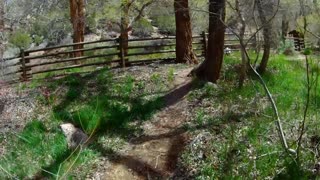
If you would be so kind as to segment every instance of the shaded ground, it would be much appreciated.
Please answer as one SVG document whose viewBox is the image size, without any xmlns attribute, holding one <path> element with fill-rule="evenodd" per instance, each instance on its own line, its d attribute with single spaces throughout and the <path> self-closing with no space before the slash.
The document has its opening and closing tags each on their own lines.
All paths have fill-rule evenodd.
<svg viewBox="0 0 320 180">
<path fill-rule="evenodd" d="M 188 121 L 188 106 L 187 102 L 184 98 L 191 88 L 191 78 L 187 77 L 192 68 L 189 68 L 176 73 L 178 74 L 174 82 L 177 87 L 165 96 L 165 108 L 156 114 L 151 121 L 145 122 L 142 126 L 144 134 L 130 140 L 128 146 L 124 147 L 120 155 L 116 156 L 114 161 L 112 161 L 110 165 L 108 161 L 105 162 L 109 167 L 105 169 L 101 169 L 92 175 L 95 179 L 101 178 L 104 179 L 112 179 L 116 180 L 121 179 L 147 179 L 166 178 L 175 176 L 178 171 L 177 166 L 178 159 L 188 140 L 188 135 L 182 126 Z"/>
<path fill-rule="evenodd" d="M 107 123 L 106 133 L 98 134 L 99 140 L 85 152 L 92 151 L 99 153 L 98 159 L 91 159 L 95 165 L 89 165 L 85 172 L 74 174 L 82 170 L 77 168 L 69 175 L 75 177 L 81 177 L 89 171 L 88 177 L 95 179 L 135 179 L 162 178 L 176 176 L 178 171 L 177 166 L 178 159 L 189 139 L 184 126 L 189 119 L 188 105 L 185 96 L 191 90 L 191 78 L 187 77 L 192 68 L 181 67 L 173 65 L 165 66 L 160 68 L 158 64 L 152 64 L 147 67 L 132 67 L 125 70 L 116 70 L 112 73 L 117 74 L 111 82 L 104 78 L 105 73 L 101 78 L 104 84 L 99 84 L 94 77 L 100 73 L 98 72 L 83 78 L 79 76 L 71 77 L 66 79 L 67 84 L 56 84 L 52 90 L 42 86 L 31 91 L 19 91 L 12 89 L 2 89 L 3 94 L 0 99 L 6 102 L 2 104 L 2 112 L 1 117 L 8 121 L 1 120 L 4 126 L 0 128 L 2 133 L 1 142 L 1 156 L 8 161 L 2 164 L 5 170 L 19 177 L 26 176 L 36 178 L 43 178 L 53 173 L 59 173 L 59 168 L 71 154 L 72 152 L 63 150 L 65 145 L 61 138 L 61 133 L 57 128 L 57 121 L 72 121 L 80 115 L 76 111 L 85 111 L 86 108 L 99 108 L 103 111 L 108 110 L 110 114 L 100 114 L 99 118 L 103 119 L 107 118 L 115 120 Z M 132 83 L 143 88 L 137 95 L 113 96 L 109 89 L 126 93 L 130 91 Z M 49 152 L 49 158 L 43 157 L 42 152 L 40 156 L 41 162 L 33 158 L 36 150 L 47 151 L 52 143 L 56 144 L 54 152 Z M 23 149 L 15 144 L 6 152 L 5 147 L 11 146 L 5 135 L 9 132 L 13 135 L 10 141 L 23 144 Z M 26 163 L 33 164 L 30 170 L 18 168 Z M 13 159 L 23 157 L 23 162 L 16 164 L 8 160 Z M 119 136 L 119 142 L 113 147 L 114 136 Z M 98 98 L 104 98 L 101 107 L 96 104 Z M 160 96 L 164 104 L 159 104 L 154 97 Z M 23 152 L 25 148 L 31 154 L 25 157 Z M 109 132 L 110 126 L 115 127 L 115 131 Z M 11 93 L 14 98 L 9 98 L 8 91 L 12 91 Z M 133 106 L 131 110 L 126 109 L 127 105 Z M 24 126 L 30 121 L 29 127 Z M 117 82 L 118 77 L 123 80 Z M 170 78 L 170 82 L 163 83 Z M 46 140 L 42 144 L 40 139 Z M 110 83 L 111 87 L 104 85 Z M 129 89 L 122 91 L 123 87 Z M 41 161 L 47 161 L 46 165 Z M 155 109 L 159 112 L 154 114 Z M 148 80 L 154 82 L 149 84 Z M 17 156 L 10 153 L 17 153 Z M 112 103 L 122 103 L 117 105 Z M 31 148 L 29 144 L 34 144 Z M 82 104 L 78 103 L 84 100 Z M 124 87 L 121 83 L 125 83 Z M 82 87 L 86 87 L 85 91 Z M 109 108 L 113 108 L 110 112 Z"/>
<path fill-rule="evenodd" d="M 319 156 L 317 147 L 309 143 L 309 137 L 317 137 L 318 129 L 308 131 L 303 142 L 308 150 L 303 153 L 303 169 L 292 168 L 292 159 L 286 157 L 278 138 L 269 103 L 258 83 L 253 79 L 247 82 L 243 89 L 237 89 L 236 79 L 237 75 L 233 64 L 227 61 L 221 74 L 221 81 L 216 85 L 211 83 L 193 82 L 187 75 L 192 69 L 186 66 L 153 64 L 142 67 L 132 67 L 124 69 L 107 70 L 83 76 L 70 76 L 57 83 L 49 84 L 48 90 L 53 95 L 43 100 L 42 105 L 51 106 L 50 112 L 54 115 L 45 121 L 35 121 L 26 128 L 14 142 L 16 147 L 11 149 L 12 153 L 1 159 L 0 165 L 11 174 L 23 178 L 41 178 L 112 179 L 208 179 L 216 178 L 233 179 L 271 179 L 279 177 L 304 177 L 304 171 L 310 172 Z M 303 70 L 300 65 L 277 57 L 276 61 L 270 61 L 269 70 L 264 76 L 276 100 L 283 122 L 283 127 L 287 136 L 290 147 L 294 147 L 304 102 Z M 103 122 L 91 144 L 81 152 L 73 154 L 67 150 L 65 139 L 57 127 L 63 122 L 70 122 L 90 132 L 92 128 L 92 122 Z M 310 127 L 320 127 L 315 115 L 310 121 Z M 0 177 L 8 177 L 4 173 L 0 171 Z M 234 64 L 238 63 L 239 58 L 235 57 Z"/>
</svg>

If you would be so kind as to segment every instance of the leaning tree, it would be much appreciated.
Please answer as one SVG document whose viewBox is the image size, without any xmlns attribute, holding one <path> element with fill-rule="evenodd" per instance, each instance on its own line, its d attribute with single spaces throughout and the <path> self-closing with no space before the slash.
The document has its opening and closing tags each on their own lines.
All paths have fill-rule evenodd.
<svg viewBox="0 0 320 180">
<path fill-rule="evenodd" d="M 191 21 L 189 9 L 188 0 L 175 0 L 174 2 L 176 29 L 176 62 L 179 63 L 183 63 L 194 64 L 198 63 L 197 59 L 192 47 L 192 38 Z"/>
<path fill-rule="evenodd" d="M 223 60 L 224 52 L 224 46 L 225 24 L 225 8 L 226 0 L 209 0 L 209 32 L 207 52 L 206 59 L 198 68 L 194 70 L 195 75 L 200 79 L 208 81 L 215 83 L 219 78 Z"/>
</svg>

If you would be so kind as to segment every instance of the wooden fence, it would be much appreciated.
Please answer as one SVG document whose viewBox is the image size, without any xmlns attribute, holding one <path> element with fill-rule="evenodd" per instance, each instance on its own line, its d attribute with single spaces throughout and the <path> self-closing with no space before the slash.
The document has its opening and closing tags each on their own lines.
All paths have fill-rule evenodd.
<svg viewBox="0 0 320 180">
<path fill-rule="evenodd" d="M 124 50 L 124 42 L 118 39 L 106 39 L 95 41 L 86 42 L 63 45 L 27 51 L 21 49 L 20 55 L 16 57 L 4 59 L 5 66 L 2 68 L 7 70 L 3 75 L 7 81 L 9 80 L 12 82 L 28 81 L 32 79 L 43 79 L 49 77 L 54 77 L 67 75 L 75 73 L 83 73 L 92 71 L 99 67 L 107 65 L 114 67 L 123 67 L 139 63 L 145 64 L 156 61 L 171 61 L 175 59 L 175 39 L 174 35 L 169 37 L 157 38 L 128 39 L 128 48 Z M 203 33 L 200 35 L 193 36 L 193 47 L 198 57 L 204 56 L 206 52 L 207 34 Z M 238 40 L 231 35 L 226 34 L 226 43 L 225 45 L 234 50 L 239 49 L 240 47 Z M 76 45 L 84 45 L 84 48 L 75 50 L 72 48 Z M 79 57 L 72 57 L 77 52 L 83 52 L 83 56 Z"/>
</svg>

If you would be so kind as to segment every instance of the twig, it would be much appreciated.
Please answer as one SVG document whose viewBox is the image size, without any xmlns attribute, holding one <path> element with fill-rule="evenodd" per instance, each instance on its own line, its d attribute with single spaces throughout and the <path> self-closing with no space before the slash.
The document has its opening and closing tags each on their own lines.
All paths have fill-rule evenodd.
<svg viewBox="0 0 320 180">
<path fill-rule="evenodd" d="M 304 111 L 302 124 L 300 128 L 301 129 L 299 135 L 297 150 L 297 160 L 299 163 L 300 147 L 301 149 L 302 138 L 305 132 L 305 125 L 307 117 L 310 101 L 310 96 L 311 86 L 310 81 L 309 66 L 308 57 L 309 56 L 305 55 L 306 68 L 307 82 L 307 98 Z"/>
<path fill-rule="evenodd" d="M 78 159 L 82 151 L 82 147 L 80 144 L 80 150 L 75 159 L 71 164 L 67 170 L 60 179 L 64 179 L 64 178 L 68 173 L 68 171 L 69 173 L 71 169 L 74 165 Z"/>
<path fill-rule="evenodd" d="M 83 145 L 79 144 L 78 145 L 73 151 L 60 165 L 61 167 L 61 164 L 65 163 L 68 159 L 70 159 L 75 152 L 79 149 L 80 149 L 78 154 L 77 155 L 76 159 L 72 163 L 69 167 L 67 171 L 64 173 L 60 179 L 63 179 L 66 175 L 71 169 L 74 165 L 76 161 L 79 157 L 82 151 L 82 146 Z M 95 126 L 94 130 L 91 133 L 87 139 L 84 143 L 85 144 L 89 142 L 98 128 L 99 122 L 95 125 Z M 95 111 L 93 117 L 94 117 L 97 112 L 98 106 L 98 100 L 97 98 L 97 102 Z"/>
<path fill-rule="evenodd" d="M 58 178 L 58 175 L 46 170 L 42 168 L 40 169 L 45 172 Z"/>
<path fill-rule="evenodd" d="M 292 149 L 289 149 L 284 133 L 282 126 L 282 125 L 278 110 L 275 102 L 270 91 L 269 91 L 268 87 L 261 76 L 252 65 L 253 64 L 248 63 L 250 68 L 254 73 L 257 78 L 258 76 L 259 81 L 263 87 L 271 104 L 276 120 L 275 122 L 278 130 L 279 137 L 284 148 L 289 154 L 293 154 L 296 155 L 296 151 Z M 244 44 L 241 38 L 235 31 L 230 28 L 229 28 L 233 34 L 237 37 L 240 42 L 241 47 L 245 49 L 244 50 L 248 62 L 251 62 L 248 52 L 245 48 L 246 46 L 246 44 Z M 267 22 L 267 23 L 260 27 L 254 34 L 255 35 L 268 23 L 270 23 L 275 17 L 279 9 L 279 5 L 280 1 L 278 1 L 278 3 L 276 11 L 273 15 Z M 252 35 L 251 38 L 253 37 Z M 249 41 L 248 39 L 248 41 L 247 44 Z"/>
<path fill-rule="evenodd" d="M 158 164 L 159 158 L 161 155 L 161 154 L 157 156 L 156 159 L 156 163 L 155 168 L 157 168 Z"/>
<path fill-rule="evenodd" d="M 0 169 L 8 175 L 9 175 L 10 178 L 14 178 L 12 177 L 14 176 L 7 171 L 0 165 Z"/>
<path fill-rule="evenodd" d="M 263 157 L 275 154 L 278 154 L 284 151 L 274 151 L 269 153 L 268 153 L 260 155 L 260 156 L 255 157 L 255 159 L 263 158 Z"/>
<path fill-rule="evenodd" d="M 61 168 L 61 164 L 59 164 L 58 172 L 57 173 L 56 180 L 59 180 L 59 176 Z"/>
</svg>

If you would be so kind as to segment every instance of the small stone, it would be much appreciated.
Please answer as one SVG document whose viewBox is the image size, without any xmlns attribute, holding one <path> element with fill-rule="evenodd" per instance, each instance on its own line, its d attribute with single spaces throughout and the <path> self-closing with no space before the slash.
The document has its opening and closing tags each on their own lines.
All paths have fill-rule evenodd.
<svg viewBox="0 0 320 180">
<path fill-rule="evenodd" d="M 63 132 L 66 137 L 68 145 L 68 148 L 73 149 L 77 148 L 79 145 L 83 145 L 87 142 L 88 138 L 88 137 L 83 131 L 78 128 L 76 128 L 73 124 L 69 123 L 64 123 L 66 124 L 61 124 L 60 127 L 61 128 Z"/>
<path fill-rule="evenodd" d="M 210 86 L 214 88 L 214 89 L 218 89 L 218 85 L 214 83 L 210 82 L 207 82 L 207 86 Z"/>
</svg>

